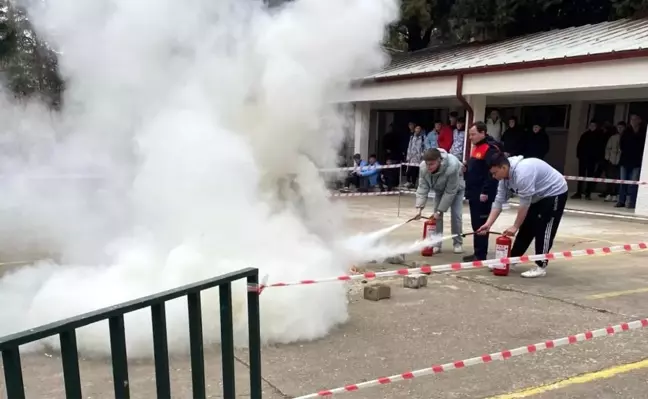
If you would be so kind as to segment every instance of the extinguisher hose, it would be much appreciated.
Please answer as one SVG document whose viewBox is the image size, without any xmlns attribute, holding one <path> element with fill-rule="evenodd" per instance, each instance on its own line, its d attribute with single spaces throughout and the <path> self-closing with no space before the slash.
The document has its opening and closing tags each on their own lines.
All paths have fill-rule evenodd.
<svg viewBox="0 0 648 399">
<path fill-rule="evenodd" d="M 477 232 L 473 232 L 469 233 L 465 233 L 460 235 L 464 238 L 468 236 L 475 235 L 476 233 Z M 489 231 L 488 234 L 500 235 L 504 235 L 501 232 Z"/>
<path fill-rule="evenodd" d="M 404 224 L 407 224 L 411 222 L 419 219 L 423 219 L 427 220 L 431 219 L 430 217 L 420 216 L 415 216 L 406 221 Z M 477 233 L 475 232 L 470 232 L 472 233 L 466 233 L 460 235 L 464 238 L 468 236 L 474 235 Z M 501 232 L 489 231 L 488 234 L 500 235 L 504 235 Z"/>
</svg>

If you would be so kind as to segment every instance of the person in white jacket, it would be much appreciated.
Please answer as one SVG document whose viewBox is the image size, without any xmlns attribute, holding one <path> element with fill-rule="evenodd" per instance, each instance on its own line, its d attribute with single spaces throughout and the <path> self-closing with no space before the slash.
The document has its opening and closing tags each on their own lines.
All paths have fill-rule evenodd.
<svg viewBox="0 0 648 399">
<path fill-rule="evenodd" d="M 507 127 L 505 122 L 501 118 L 498 110 L 492 110 L 490 113 L 490 117 L 486 120 L 487 130 L 488 134 L 497 141 L 501 142 L 503 134 L 506 130 Z"/>
<path fill-rule="evenodd" d="M 625 122 L 622 121 L 617 124 L 615 134 L 608 139 L 605 150 L 605 159 L 606 163 L 605 176 L 609 179 L 619 179 L 620 172 L 619 163 L 621 155 L 620 142 L 621 134 L 625 131 L 627 127 Z M 607 183 L 605 194 L 605 202 L 616 202 L 617 198 L 619 185 L 615 183 Z"/>
</svg>

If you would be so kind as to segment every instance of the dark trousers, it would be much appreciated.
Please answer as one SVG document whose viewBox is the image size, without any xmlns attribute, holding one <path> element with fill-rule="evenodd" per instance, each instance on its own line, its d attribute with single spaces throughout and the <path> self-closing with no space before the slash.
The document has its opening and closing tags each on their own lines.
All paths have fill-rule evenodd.
<svg viewBox="0 0 648 399">
<path fill-rule="evenodd" d="M 386 187 L 387 191 L 391 191 L 395 187 L 399 186 L 399 168 L 392 168 L 388 169 L 384 169 L 382 172 L 382 181 Z"/>
<path fill-rule="evenodd" d="M 596 174 L 598 171 L 597 163 L 595 162 L 579 160 L 578 165 L 578 173 L 580 177 L 591 177 L 589 178 L 597 177 Z M 589 182 L 579 181 L 578 183 L 577 194 L 581 194 L 590 195 L 593 190 L 595 186 L 595 182 Z"/>
<path fill-rule="evenodd" d="M 360 176 L 352 172 L 353 173 L 349 173 L 348 177 L 345 180 L 344 186 L 347 187 L 351 187 L 349 186 L 353 185 L 357 188 L 360 188 L 361 181 Z"/>
<path fill-rule="evenodd" d="M 406 174 L 407 182 L 412 184 L 416 186 L 418 182 L 419 173 L 419 169 L 421 169 L 417 166 L 408 166 L 410 165 L 406 166 Z"/>
<path fill-rule="evenodd" d="M 479 199 L 479 195 L 476 196 L 472 195 L 469 198 L 469 205 L 472 229 L 475 231 L 485 224 L 490 213 L 493 200 L 482 202 Z M 480 235 L 474 234 L 473 237 L 474 255 L 477 260 L 487 260 L 489 235 Z"/>
<path fill-rule="evenodd" d="M 608 162 L 606 168 L 605 177 L 609 179 L 619 179 L 620 173 L 620 169 L 618 165 L 614 165 Z M 606 194 L 614 196 L 618 195 L 619 184 L 615 183 L 606 183 Z"/>
<path fill-rule="evenodd" d="M 564 211 L 568 194 L 565 193 L 558 196 L 547 197 L 535 203 L 530 206 L 527 215 L 518 232 L 511 251 L 511 257 L 518 257 L 524 255 L 530 245 L 532 240 L 535 240 L 535 254 L 544 254 L 550 251 Z M 542 260 L 535 263 L 541 267 L 545 267 L 549 264 L 547 260 Z"/>
</svg>

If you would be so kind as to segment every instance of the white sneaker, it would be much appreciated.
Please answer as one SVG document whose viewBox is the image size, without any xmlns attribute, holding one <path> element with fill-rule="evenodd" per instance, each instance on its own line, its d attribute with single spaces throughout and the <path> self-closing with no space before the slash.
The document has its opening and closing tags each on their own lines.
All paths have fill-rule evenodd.
<svg viewBox="0 0 648 399">
<path fill-rule="evenodd" d="M 546 274 L 546 269 L 538 266 L 535 266 L 534 268 L 525 272 L 521 273 L 521 277 L 525 278 L 529 278 L 544 277 Z"/>
<path fill-rule="evenodd" d="M 462 245 L 455 245 L 453 249 L 453 253 L 456 254 L 462 254 L 464 251 Z"/>
<path fill-rule="evenodd" d="M 609 202 L 613 201 L 612 197 L 611 195 L 607 195 L 604 200 L 605 202 Z"/>
</svg>

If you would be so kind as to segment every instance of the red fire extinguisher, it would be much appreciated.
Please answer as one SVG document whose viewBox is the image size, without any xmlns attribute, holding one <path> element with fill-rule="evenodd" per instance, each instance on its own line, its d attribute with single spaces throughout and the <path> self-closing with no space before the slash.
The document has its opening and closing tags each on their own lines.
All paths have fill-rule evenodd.
<svg viewBox="0 0 648 399">
<path fill-rule="evenodd" d="M 423 228 L 423 240 L 434 235 L 436 231 L 436 220 L 432 217 L 425 221 Z M 434 247 L 426 247 L 421 250 L 421 255 L 425 257 L 430 257 L 434 255 Z"/>
<path fill-rule="evenodd" d="M 510 237 L 504 235 L 500 235 L 496 240 L 496 244 L 495 259 L 510 258 L 511 249 L 512 245 L 512 241 Z M 507 264 L 499 264 L 494 266 L 493 270 L 493 274 L 499 276 L 507 276 L 510 270 L 510 266 L 507 262 Z"/>
</svg>

